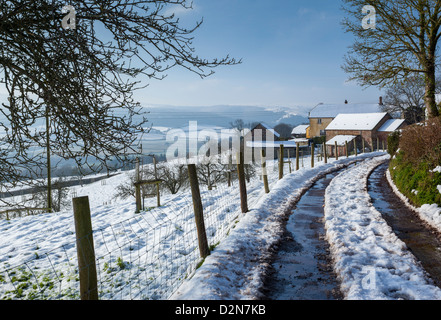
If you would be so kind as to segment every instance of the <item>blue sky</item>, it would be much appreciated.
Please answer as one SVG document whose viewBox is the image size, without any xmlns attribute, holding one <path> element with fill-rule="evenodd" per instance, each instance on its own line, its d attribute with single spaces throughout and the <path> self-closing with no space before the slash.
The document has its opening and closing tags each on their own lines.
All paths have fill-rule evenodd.
<svg viewBox="0 0 441 320">
<path fill-rule="evenodd" d="M 195 34 L 194 45 L 199 56 L 208 58 L 230 56 L 244 59 L 241 65 L 216 68 L 213 76 L 203 79 L 185 70 L 172 69 L 164 81 L 150 81 L 150 86 L 137 94 L 143 104 L 163 104 L 188 106 L 235 105 L 282 106 L 289 107 L 304 106 L 308 108 L 320 103 L 342 103 L 346 99 L 353 103 L 376 103 L 381 93 L 377 88 L 364 89 L 355 84 L 346 83 L 348 76 L 341 69 L 344 56 L 352 42 L 352 35 L 345 33 L 340 24 L 343 18 L 342 2 L 337 0 L 194 0 L 194 10 L 178 13 L 185 23 L 195 21 L 203 16 L 204 22 L 202 26 Z"/>
</svg>

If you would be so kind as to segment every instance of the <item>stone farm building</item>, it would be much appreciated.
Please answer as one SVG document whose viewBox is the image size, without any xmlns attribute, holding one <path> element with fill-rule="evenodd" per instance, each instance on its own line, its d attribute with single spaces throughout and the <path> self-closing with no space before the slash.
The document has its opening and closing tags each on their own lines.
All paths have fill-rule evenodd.
<svg viewBox="0 0 441 320">
<path fill-rule="evenodd" d="M 258 124 L 253 128 L 244 136 L 244 140 L 247 141 L 279 141 L 280 139 L 280 134 L 273 129 L 273 128 L 263 122 Z"/>
<path fill-rule="evenodd" d="M 325 128 L 327 152 L 330 157 L 335 157 L 335 145 L 337 142 L 337 151 L 339 156 L 344 156 L 346 143 L 348 144 L 348 153 L 353 152 L 356 146 L 358 152 L 365 151 L 377 150 L 387 146 L 387 138 L 389 134 L 404 127 L 406 124 L 404 119 L 392 119 L 389 113 L 357 113 L 353 114 L 338 114 L 332 122 Z"/>
<path fill-rule="evenodd" d="M 281 144 L 284 148 L 284 156 L 292 158 L 296 152 L 297 143 L 299 144 L 299 148 L 305 149 L 305 154 L 309 143 L 307 139 L 303 138 L 297 139 L 293 139 L 286 141 L 282 141 L 280 138 L 280 134 L 275 131 L 272 127 L 264 123 L 259 123 L 246 134 L 244 138 L 246 149 L 245 153 L 249 158 L 255 160 L 260 159 L 260 150 L 264 148 L 267 158 L 277 158 Z"/>
<path fill-rule="evenodd" d="M 379 103 L 375 104 L 349 104 L 346 100 L 344 104 L 319 104 L 309 112 L 309 134 L 310 138 L 325 136 L 325 131 L 327 127 L 338 115 L 343 113 L 347 114 L 370 113 L 375 113 L 384 112 L 381 110 L 383 105 L 382 99 L 380 96 Z"/>
</svg>

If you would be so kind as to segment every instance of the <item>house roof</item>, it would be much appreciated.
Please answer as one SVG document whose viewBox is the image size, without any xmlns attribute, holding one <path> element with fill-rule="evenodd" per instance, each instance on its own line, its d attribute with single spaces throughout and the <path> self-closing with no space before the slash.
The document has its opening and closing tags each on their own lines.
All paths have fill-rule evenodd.
<svg viewBox="0 0 441 320">
<path fill-rule="evenodd" d="M 300 125 L 298 126 L 293 129 L 291 134 L 306 134 L 306 131 L 309 126 L 310 125 Z"/>
<path fill-rule="evenodd" d="M 297 145 L 297 143 L 306 143 L 309 141 L 306 139 L 293 139 L 295 140 L 281 141 L 246 141 L 246 146 L 252 148 L 279 148 L 281 144 L 282 145 L 286 148 L 295 148 Z M 306 147 L 301 145 L 300 145 L 299 147 Z"/>
<path fill-rule="evenodd" d="M 365 113 L 361 114 L 357 113 L 355 114 L 341 114 L 337 115 L 333 121 L 329 124 L 326 130 L 370 130 L 374 129 L 383 118 L 389 114 L 385 113 Z"/>
<path fill-rule="evenodd" d="M 261 122 L 260 124 L 266 129 L 273 133 L 276 137 L 280 137 L 280 134 L 277 132 L 271 127 L 265 123 Z"/>
<path fill-rule="evenodd" d="M 338 146 L 344 146 L 347 141 L 348 143 L 352 141 L 356 138 L 356 136 L 350 135 L 339 135 L 334 137 L 325 143 L 327 144 L 325 145 L 330 145 L 334 146 L 336 141 Z"/>
<path fill-rule="evenodd" d="M 382 112 L 381 105 L 377 104 L 318 104 L 315 108 L 311 110 L 309 114 L 309 118 L 335 118 L 338 114 L 347 113 L 345 114 L 366 113 L 375 113 Z"/>
<path fill-rule="evenodd" d="M 389 120 L 388 120 L 382 125 L 378 131 L 381 132 L 392 132 L 398 129 L 405 121 L 404 119 L 391 119 Z"/>
</svg>

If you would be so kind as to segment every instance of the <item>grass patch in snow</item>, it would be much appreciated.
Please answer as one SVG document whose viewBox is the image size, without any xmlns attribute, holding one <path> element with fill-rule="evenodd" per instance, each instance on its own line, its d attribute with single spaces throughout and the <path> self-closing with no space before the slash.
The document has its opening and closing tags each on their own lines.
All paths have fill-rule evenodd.
<svg viewBox="0 0 441 320">
<path fill-rule="evenodd" d="M 405 160 L 404 153 L 401 149 L 390 162 L 390 170 L 391 176 L 395 184 L 402 194 L 404 194 L 414 205 L 419 206 L 426 204 L 434 204 L 441 205 L 441 194 L 437 188 L 441 183 L 441 172 L 433 171 L 434 165 L 423 160 L 415 164 Z"/>
</svg>

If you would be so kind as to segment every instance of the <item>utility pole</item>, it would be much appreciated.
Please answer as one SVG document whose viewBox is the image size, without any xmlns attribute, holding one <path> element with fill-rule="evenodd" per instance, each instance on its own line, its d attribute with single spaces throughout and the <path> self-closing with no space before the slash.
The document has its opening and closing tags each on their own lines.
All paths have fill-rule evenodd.
<svg viewBox="0 0 441 320">
<path fill-rule="evenodd" d="M 46 106 L 46 116 L 45 114 L 46 122 L 46 141 L 47 163 L 47 207 L 49 210 L 49 212 L 52 212 L 52 194 L 51 173 L 51 169 L 50 148 L 50 123 L 49 110 L 49 106 Z"/>
</svg>

